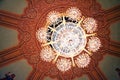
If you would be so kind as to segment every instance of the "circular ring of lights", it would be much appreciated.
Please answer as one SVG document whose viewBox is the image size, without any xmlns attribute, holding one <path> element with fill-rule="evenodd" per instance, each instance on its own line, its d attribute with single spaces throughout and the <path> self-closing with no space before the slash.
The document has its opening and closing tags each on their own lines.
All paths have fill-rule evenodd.
<svg viewBox="0 0 120 80">
<path fill-rule="evenodd" d="M 61 13 L 61 15 L 59 12 L 53 11 L 49 13 L 48 12 L 47 22 L 45 28 L 41 28 L 37 31 L 37 35 L 36 33 L 38 39 L 41 43 L 41 47 L 43 47 L 43 49 L 41 51 L 40 55 L 43 61 L 56 63 L 56 67 L 61 71 L 64 72 L 70 69 L 72 64 L 73 67 L 77 65 L 79 68 L 83 68 L 88 66 L 91 60 L 90 56 L 92 55 L 92 52 L 96 52 L 101 46 L 101 43 L 99 38 L 97 37 L 96 36 L 94 32 L 95 32 L 97 28 L 97 24 L 95 19 L 90 17 L 86 17 L 86 18 L 80 13 L 81 11 L 77 8 L 73 7 L 75 8 L 69 8 L 66 13 L 66 14 Z M 79 17 L 79 19 L 75 16 L 73 15 L 78 15 Z M 49 46 L 49 48 L 48 50 L 46 46 Z M 62 58 L 59 58 L 59 56 L 62 56 Z M 71 60 L 68 60 L 68 58 L 71 58 Z"/>
</svg>

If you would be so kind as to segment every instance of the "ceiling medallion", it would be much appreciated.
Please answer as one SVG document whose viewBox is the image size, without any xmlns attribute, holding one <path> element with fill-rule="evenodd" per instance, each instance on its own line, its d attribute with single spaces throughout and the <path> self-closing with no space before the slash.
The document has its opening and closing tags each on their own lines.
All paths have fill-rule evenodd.
<svg viewBox="0 0 120 80">
<path fill-rule="evenodd" d="M 64 0 L 60 1 L 61 0 L 55 0 L 55 1 L 51 3 L 47 3 L 46 1 L 41 0 L 35 3 L 34 4 L 34 5 L 30 3 L 28 7 L 25 9 L 24 13 L 21 18 L 22 18 L 19 26 L 23 32 L 19 33 L 22 35 L 18 39 L 23 43 L 20 43 L 24 46 L 21 46 L 20 50 L 21 52 L 27 60 L 29 64 L 33 67 L 33 71 L 31 72 L 30 77 L 28 80 L 36 80 L 40 77 L 40 80 L 44 80 L 45 77 L 48 76 L 52 78 L 57 78 L 60 80 L 71 80 L 75 78 L 76 77 L 81 77 L 83 73 L 84 74 L 90 75 L 88 74 L 95 70 L 95 68 L 98 68 L 99 61 L 103 59 L 103 55 L 106 54 L 106 50 L 108 49 L 109 45 L 109 39 L 108 34 L 109 36 L 109 29 L 105 26 L 107 25 L 106 20 L 103 13 L 102 12 L 101 6 L 94 0 L 88 0 L 87 2 L 83 0 L 80 0 L 74 1 L 74 5 L 72 0 L 68 1 Z"/>
<path fill-rule="evenodd" d="M 77 7 L 70 7 L 72 8 L 68 8 L 66 12 L 61 13 L 56 11 L 52 11 L 49 13 L 48 14 L 46 18 L 46 25 L 43 27 L 39 28 L 37 32 L 36 33 L 37 40 L 41 43 L 41 46 L 42 48 L 40 52 L 40 57 L 43 61 L 48 62 L 52 62 L 53 65 L 54 63 L 59 70 L 59 71 L 64 72 L 68 71 L 69 70 L 73 67 L 84 68 L 88 66 L 91 61 L 91 56 L 93 56 L 95 51 L 96 53 L 101 46 L 101 41 L 97 36 L 96 29 L 97 31 L 98 24 L 97 26 L 97 22 L 94 18 L 87 16 L 89 17 L 85 17 L 83 13 L 82 15 L 81 9 L 80 11 Z"/>
</svg>

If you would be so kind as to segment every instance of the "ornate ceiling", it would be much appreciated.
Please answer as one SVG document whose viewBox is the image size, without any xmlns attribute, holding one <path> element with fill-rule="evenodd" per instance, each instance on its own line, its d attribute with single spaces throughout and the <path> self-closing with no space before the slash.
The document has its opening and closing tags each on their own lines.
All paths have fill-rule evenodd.
<svg viewBox="0 0 120 80">
<path fill-rule="evenodd" d="M 95 1 L 97 0 L 86 0 L 88 1 L 82 0 L 39 0 L 27 0 L 28 4 L 28 5 L 25 9 L 23 14 L 21 16 L 4 11 L 0 10 L 0 25 L 8 26 L 10 28 L 14 29 L 18 31 L 19 35 L 18 40 L 19 38 L 19 45 L 3 51 L 0 54 L 1 59 L 0 60 L 0 66 L 2 66 L 10 62 L 24 57 L 33 68 L 33 70 L 30 75 L 29 74 L 28 80 L 43 80 L 45 76 L 48 76 L 52 78 L 56 78 L 59 80 L 72 80 L 77 77 L 81 77 L 84 74 L 88 75 L 89 79 L 92 80 L 107 80 L 106 76 L 103 74 L 98 66 L 98 64 L 103 58 L 104 60 L 103 56 L 107 53 L 111 55 L 117 56 L 120 57 L 120 54 L 117 54 L 120 52 L 119 47 L 120 49 L 120 43 L 115 42 L 111 40 L 110 39 L 109 34 L 110 36 L 110 32 L 109 28 L 111 24 L 116 22 L 120 20 L 120 12 L 119 5 L 107 10 L 102 9 L 100 4 Z M 62 19 L 61 24 L 57 27 L 61 26 L 65 31 L 66 27 L 65 29 L 63 26 L 71 25 L 76 27 L 75 24 L 80 25 L 78 26 L 79 28 L 73 29 L 73 31 L 76 30 L 81 33 L 79 34 L 87 36 L 84 38 L 82 38 L 83 42 L 86 40 L 85 45 L 83 45 L 79 44 L 85 48 L 81 50 L 78 50 L 78 51 L 80 55 L 78 55 L 78 53 L 71 57 L 71 53 L 67 54 L 66 53 L 61 55 L 55 54 L 55 57 L 51 58 L 54 60 L 50 60 L 43 57 L 41 57 L 41 53 L 46 53 L 47 57 L 49 57 L 49 54 L 47 54 L 48 53 L 50 53 L 49 48 L 54 49 L 52 50 L 57 52 L 61 51 L 56 49 L 59 49 L 55 47 L 57 45 L 52 45 L 47 39 L 47 43 L 41 43 L 44 41 L 38 40 L 42 37 L 38 38 L 38 36 L 42 33 L 38 31 L 43 29 L 41 28 L 51 29 L 53 36 L 57 34 L 53 31 L 56 29 L 59 35 L 63 34 L 59 32 L 61 29 L 60 30 L 56 28 L 50 28 L 54 23 L 55 18 L 51 20 L 52 21 L 48 24 L 48 19 L 49 14 L 51 11 L 55 11 L 60 13 L 61 17 L 59 18 Z M 76 22 L 77 23 L 74 23 L 74 21 L 66 19 L 70 12 L 72 12 L 73 11 L 69 11 L 66 15 L 65 13 L 68 10 L 73 7 L 78 9 L 78 12 L 80 9 L 80 11 L 82 16 L 77 17 L 73 16 L 70 17 L 75 18 Z M 92 32 L 89 28 L 85 28 L 80 24 L 85 24 L 85 20 L 89 17 L 96 21 L 97 28 L 94 30 L 92 27 Z M 83 62 L 83 60 L 85 54 L 82 53 L 86 53 L 90 58 L 89 64 L 82 67 L 78 67 L 82 65 L 78 65 L 76 60 Z M 91 49 L 90 44 L 90 40 L 94 42 L 97 40 L 97 45 L 100 45 L 100 46 L 97 50 L 97 46 L 96 47 L 95 45 L 96 49 Z M 68 36 L 66 37 L 74 40 L 71 41 L 75 42 L 71 44 L 74 46 L 77 45 L 77 41 L 72 38 L 76 38 L 78 37 L 74 37 Z M 65 37 L 62 37 L 61 42 L 64 48 L 65 43 L 68 47 L 67 42 L 63 43 L 66 39 Z M 64 36 L 68 33 L 64 31 L 63 35 Z M 65 70 L 65 67 L 70 67 L 70 69 Z M 54 41 L 54 36 L 50 39 Z M 60 65 L 63 65 L 64 69 L 59 68 L 63 66 Z M 83 64 L 87 64 L 86 60 Z M 64 66 L 67 62 L 68 62 L 67 66 Z M 55 65 L 59 62 L 62 62 L 57 65 Z M 49 26 L 51 26 L 49 28 L 45 26 Z M 69 30 L 67 27 L 67 32 Z M 46 49 L 48 50 L 44 51 L 42 51 Z M 68 66 L 69 64 L 73 66 Z M 71 35 L 73 36 L 73 34 L 69 34 Z M 72 50 L 72 48 L 69 49 Z M 90 23 L 86 24 L 87 25 Z"/>
</svg>

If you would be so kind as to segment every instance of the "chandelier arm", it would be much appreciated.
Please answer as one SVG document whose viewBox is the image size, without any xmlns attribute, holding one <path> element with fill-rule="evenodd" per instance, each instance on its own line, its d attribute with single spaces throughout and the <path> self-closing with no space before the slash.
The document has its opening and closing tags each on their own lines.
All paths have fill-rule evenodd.
<svg viewBox="0 0 120 80">
<path fill-rule="evenodd" d="M 86 34 L 86 37 L 98 35 L 95 33 L 91 33 L 93 34 Z"/>
<path fill-rule="evenodd" d="M 53 28 L 49 26 L 48 28 L 49 28 L 53 31 L 57 32 L 56 29 Z"/>
<path fill-rule="evenodd" d="M 47 46 L 51 44 L 53 44 L 57 42 L 56 40 L 55 42 L 51 41 L 51 42 L 46 43 L 40 46 L 43 46 L 41 47 Z"/>
<path fill-rule="evenodd" d="M 62 22 L 64 25 L 64 27 L 66 23 L 65 19 L 65 16 L 63 14 L 63 22 Z"/>
<path fill-rule="evenodd" d="M 72 66 L 75 67 L 76 65 L 75 64 L 74 57 L 71 57 L 72 62 Z"/>
<path fill-rule="evenodd" d="M 84 48 L 83 50 L 89 54 L 87 55 L 90 55 L 91 57 L 92 53 L 91 52 Z"/>
<path fill-rule="evenodd" d="M 79 27 L 79 26 L 85 18 L 83 15 L 77 24 L 77 27 Z"/>
<path fill-rule="evenodd" d="M 57 53 L 57 54 L 54 60 L 53 59 L 53 63 L 55 63 L 60 55 L 60 54 Z"/>
</svg>

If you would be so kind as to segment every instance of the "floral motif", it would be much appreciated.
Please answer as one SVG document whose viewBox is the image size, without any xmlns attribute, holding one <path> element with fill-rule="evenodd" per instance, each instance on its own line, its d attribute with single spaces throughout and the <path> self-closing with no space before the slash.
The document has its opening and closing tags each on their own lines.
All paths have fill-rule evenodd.
<svg viewBox="0 0 120 80">
<path fill-rule="evenodd" d="M 50 23 L 56 22 L 60 16 L 60 13 L 55 11 L 53 11 L 49 13 L 47 17 L 47 21 Z"/>
<path fill-rule="evenodd" d="M 92 32 L 96 31 L 97 27 L 97 24 L 94 18 L 93 18 L 87 17 L 89 18 L 85 18 L 84 22 L 83 20 L 83 25 L 87 31 L 87 33 L 94 33 Z"/>
<path fill-rule="evenodd" d="M 67 16 L 68 16 L 74 19 L 79 19 L 82 15 L 81 11 L 79 9 L 75 7 L 73 7 L 69 8 L 66 12 Z"/>
<path fill-rule="evenodd" d="M 63 58 L 65 59 L 58 59 L 57 63 L 56 64 L 57 68 L 61 71 L 64 72 L 70 69 L 71 67 L 71 61 L 67 59 Z"/>
<path fill-rule="evenodd" d="M 45 28 L 41 28 L 37 31 L 36 36 L 37 34 L 37 39 L 42 43 L 46 41 L 46 37 L 47 33 L 46 35 L 46 29 Z"/>
<path fill-rule="evenodd" d="M 82 68 L 87 67 L 90 62 L 91 59 L 88 54 L 84 53 L 82 54 L 80 54 L 75 61 L 75 62 L 79 68 Z"/>
<path fill-rule="evenodd" d="M 54 59 L 54 55 L 53 52 L 50 47 L 45 47 L 41 50 L 40 55 L 40 56 L 43 61 L 50 62 Z"/>
<path fill-rule="evenodd" d="M 101 44 L 100 39 L 96 37 L 91 37 L 88 42 L 88 47 L 87 45 L 88 50 L 95 52 L 100 48 Z"/>
</svg>

